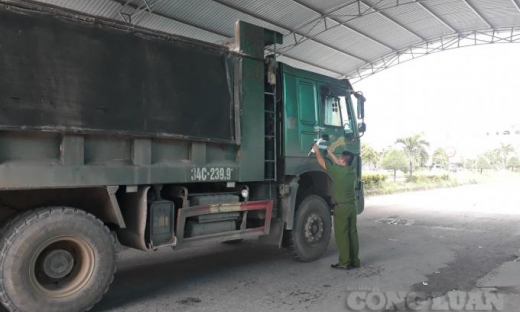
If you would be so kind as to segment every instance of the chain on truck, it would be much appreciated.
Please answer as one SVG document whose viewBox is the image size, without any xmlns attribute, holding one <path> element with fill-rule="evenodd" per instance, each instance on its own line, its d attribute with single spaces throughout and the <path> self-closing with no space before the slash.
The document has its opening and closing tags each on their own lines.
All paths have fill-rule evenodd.
<svg viewBox="0 0 520 312">
<path fill-rule="evenodd" d="M 116 266 L 115 243 L 146 252 L 168 247 L 174 250 L 211 243 L 240 241 L 246 238 L 257 238 L 291 249 L 297 260 L 309 262 L 320 257 L 327 247 L 331 233 L 331 179 L 307 153 L 316 139 L 322 139 L 337 153 L 348 150 L 356 154 L 358 212 L 363 210 L 363 189 L 361 181 L 360 137 L 364 131 L 364 96 L 354 91 L 348 80 L 342 80 L 295 68 L 276 60 L 276 47 L 282 44 L 282 34 L 239 21 L 235 24 L 235 39 L 223 46 L 172 35 L 22 0 L 0 0 L 0 218 L 3 223 L 0 234 L 0 300 L 9 311 L 32 312 L 66 311 L 71 312 L 86 311 L 99 301 L 112 282 Z"/>
</svg>

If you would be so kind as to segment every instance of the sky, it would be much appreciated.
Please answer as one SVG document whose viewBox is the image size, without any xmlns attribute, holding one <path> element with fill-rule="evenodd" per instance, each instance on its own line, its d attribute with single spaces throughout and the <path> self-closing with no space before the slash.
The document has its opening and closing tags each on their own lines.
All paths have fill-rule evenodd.
<svg viewBox="0 0 520 312">
<path fill-rule="evenodd" d="M 486 150 L 499 146 L 501 142 L 513 144 L 520 153 L 520 135 L 503 135 L 504 130 L 520 130 L 520 44 L 492 44 L 481 46 L 463 48 L 436 53 L 388 69 L 355 84 L 354 88 L 358 91 L 362 91 L 367 99 L 365 110 L 367 131 L 362 141 L 380 150 L 394 145 L 396 139 L 423 132 L 431 145 L 431 153 L 437 147 L 454 148 L 456 152 L 455 158 L 472 158 Z"/>
</svg>

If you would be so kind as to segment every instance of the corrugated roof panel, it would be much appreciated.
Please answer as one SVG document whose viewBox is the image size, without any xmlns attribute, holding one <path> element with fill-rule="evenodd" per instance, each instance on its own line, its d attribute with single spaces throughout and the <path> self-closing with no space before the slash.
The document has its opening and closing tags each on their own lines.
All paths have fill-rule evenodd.
<svg viewBox="0 0 520 312">
<path fill-rule="evenodd" d="M 462 31 L 488 28 L 485 22 L 462 0 L 430 0 L 425 4 L 434 12 L 442 17 L 443 19 L 457 30 Z"/>
<path fill-rule="evenodd" d="M 316 40 L 334 48 L 357 57 L 364 60 L 368 60 L 370 55 L 383 53 L 387 53 L 391 50 L 379 44 L 374 44 L 375 42 L 366 40 L 366 37 L 346 27 L 342 26 L 337 23 L 327 18 L 327 29 L 322 18 L 318 23 L 313 23 L 308 25 L 302 29 L 304 33 Z M 373 49 L 372 51 L 368 51 L 365 49 Z M 380 50 L 384 48 L 384 52 Z"/>
<path fill-rule="evenodd" d="M 490 23 L 494 26 L 498 26 L 503 27 L 520 25 L 520 2 L 517 3 L 518 7 L 514 4 L 513 0 L 496 0 L 492 1 L 486 0 L 473 0 L 472 2 L 477 10 L 488 19 Z"/>
<path fill-rule="evenodd" d="M 114 12 L 117 12 L 122 5 L 110 0 L 77 0 L 73 1 L 67 0 L 36 0 L 36 1 L 58 6 L 98 16 L 107 17 L 113 16 Z"/>
<path fill-rule="evenodd" d="M 295 29 L 306 22 L 306 21 L 315 19 L 319 17 L 319 14 L 291 0 L 257 0 L 253 2 L 249 0 L 221 0 L 221 2 L 228 4 L 247 13 L 257 16 L 263 16 L 265 20 L 274 22 L 288 29 Z"/>
<path fill-rule="evenodd" d="M 421 38 L 400 26 L 397 21 L 395 23 L 390 16 L 386 17 L 375 11 L 365 4 L 361 4 L 359 8 L 357 5 L 349 6 L 333 12 L 335 19 L 341 22 L 347 22 L 347 26 L 353 27 L 355 29 L 396 49 L 399 49 L 421 41 Z M 359 12 L 360 8 L 362 12 L 366 12 L 366 15 L 361 17 L 352 17 Z"/>
<path fill-rule="evenodd" d="M 139 26 L 156 29 L 156 30 L 172 34 L 177 35 L 188 37 L 196 39 L 203 41 L 214 43 L 221 44 L 229 40 L 229 38 L 224 36 L 219 35 L 213 32 L 206 31 L 202 29 L 195 27 L 153 14 L 144 13 L 142 18 L 139 23 Z"/>
<path fill-rule="evenodd" d="M 343 54 L 350 55 L 365 60 L 362 55 L 356 55 L 346 48 L 349 48 L 349 46 L 344 44 L 344 40 L 340 41 L 336 40 L 329 40 L 329 39 L 326 33 L 331 30 L 326 30 L 323 20 L 317 25 L 311 24 L 304 28 L 303 31 L 308 37 L 321 44 L 323 44 L 322 48 L 336 50 Z M 288 46 L 289 49 L 293 49 L 295 47 L 290 47 L 295 43 L 294 37 L 289 35 L 289 36 L 284 37 L 284 42 L 283 46 Z M 328 24 L 327 22 L 328 27 L 337 27 L 339 24 L 329 20 Z M 359 35 L 350 32 L 344 34 L 346 35 L 350 34 L 359 37 Z M 303 37 L 297 36 L 297 40 L 300 41 Z M 349 42 L 356 39 L 353 38 L 348 40 Z M 305 37 L 303 39 L 305 42 Z"/>
<path fill-rule="evenodd" d="M 358 1 L 356 0 L 299 0 L 299 2 L 317 9 L 319 11 L 324 13 L 328 13 L 338 8 L 344 7 L 345 5 L 354 4 Z"/>
<path fill-rule="evenodd" d="M 408 27 L 422 36 L 426 38 L 434 38 L 451 33 L 452 31 L 441 22 L 434 16 L 420 5 L 418 4 L 408 4 L 403 6 L 389 7 L 383 11 L 384 13 L 393 19 Z M 368 1 L 372 3 L 378 2 L 375 0 Z"/>
<path fill-rule="evenodd" d="M 339 52 L 329 49 L 323 49 L 323 47 L 316 43 L 311 41 L 305 41 L 287 53 L 286 56 L 307 62 L 308 63 L 314 64 L 338 73 L 344 74 L 348 72 L 353 66 L 357 66 L 357 64 L 363 64 L 363 61 L 353 58 Z"/>
<path fill-rule="evenodd" d="M 221 43 L 234 35 L 234 23 L 238 19 L 280 32 L 285 35 L 284 44 L 278 48 L 287 53 L 284 58 L 295 57 L 293 63 L 308 68 L 313 64 L 317 66 L 315 70 L 334 75 L 338 71 L 342 73 L 354 70 L 366 62 L 373 62 L 385 55 L 390 55 L 401 49 L 420 42 L 414 33 L 428 40 L 436 40 L 443 36 L 455 33 L 451 28 L 457 31 L 488 30 L 489 26 L 474 10 L 478 11 L 494 28 L 520 27 L 520 8 L 514 4 L 520 5 L 520 0 L 467 0 L 471 6 L 461 0 L 423 0 L 420 4 L 413 0 L 305 0 L 147 0 L 154 13 L 144 12 L 133 18 L 132 22 L 144 27 L 215 43 Z M 126 0 L 34 0 L 98 16 L 121 20 L 119 14 L 121 10 L 130 14 L 135 13 L 134 7 L 144 7 L 144 0 L 127 0 L 133 6 L 122 7 Z M 316 38 L 301 43 L 293 47 L 295 38 L 289 29 L 295 29 L 299 33 Z M 327 30 L 323 21 L 323 16 L 328 14 L 335 20 L 348 21 L 346 27 L 338 26 L 332 19 L 327 19 Z M 359 13 L 366 13 L 369 7 L 382 12 L 359 17 Z M 296 39 L 301 40 L 301 36 L 296 34 Z"/>
<path fill-rule="evenodd" d="M 177 1 L 163 1 L 155 7 L 154 12 L 167 17 L 180 21 L 185 21 L 205 28 L 214 30 L 219 33 L 224 33 L 231 37 L 234 33 L 234 24 L 236 20 L 241 20 L 284 33 L 288 31 L 265 21 L 251 16 L 245 13 L 232 9 L 214 1 L 209 0 Z"/>
<path fill-rule="evenodd" d="M 343 27 L 328 28 L 330 29 L 328 31 L 316 37 L 320 40 L 329 44 L 337 47 L 352 54 L 362 56 L 363 59 L 368 60 L 391 52 L 392 50 L 372 40 L 367 40 L 367 38 L 353 31 Z"/>
</svg>

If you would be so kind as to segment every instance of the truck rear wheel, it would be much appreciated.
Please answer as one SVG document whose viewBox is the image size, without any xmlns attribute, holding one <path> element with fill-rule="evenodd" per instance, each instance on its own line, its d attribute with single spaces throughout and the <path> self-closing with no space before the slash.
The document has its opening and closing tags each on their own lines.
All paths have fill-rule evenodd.
<svg viewBox="0 0 520 312">
<path fill-rule="evenodd" d="M 313 261 L 321 257 L 328 246 L 331 234 L 331 214 L 328 205 L 321 197 L 314 195 L 310 195 L 303 200 L 299 205 L 296 213 L 294 227 L 290 237 L 289 246 L 296 260 L 306 262 Z"/>
<path fill-rule="evenodd" d="M 51 207 L 31 210 L 16 217 L 5 225 L 0 235 L 0 298 L 2 303 L 9 311 L 26 312 L 49 312 L 54 311 L 81 312 L 86 311 L 101 299 L 112 281 L 116 266 L 116 255 L 113 239 L 108 229 L 99 219 L 81 210 L 63 207 Z"/>
</svg>

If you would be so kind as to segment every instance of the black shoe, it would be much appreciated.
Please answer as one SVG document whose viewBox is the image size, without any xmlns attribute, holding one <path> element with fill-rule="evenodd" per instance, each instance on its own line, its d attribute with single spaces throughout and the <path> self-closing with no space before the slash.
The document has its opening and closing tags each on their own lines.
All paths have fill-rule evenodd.
<svg viewBox="0 0 520 312">
<path fill-rule="evenodd" d="M 355 269 L 356 268 L 360 268 L 361 264 L 360 266 L 361 263 L 359 259 L 351 259 L 350 264 L 351 268 Z"/>
<path fill-rule="evenodd" d="M 349 265 L 344 265 L 337 263 L 338 264 L 333 264 L 332 263 L 331 268 L 343 270 L 350 270 L 351 268 L 351 266 Z"/>
</svg>

